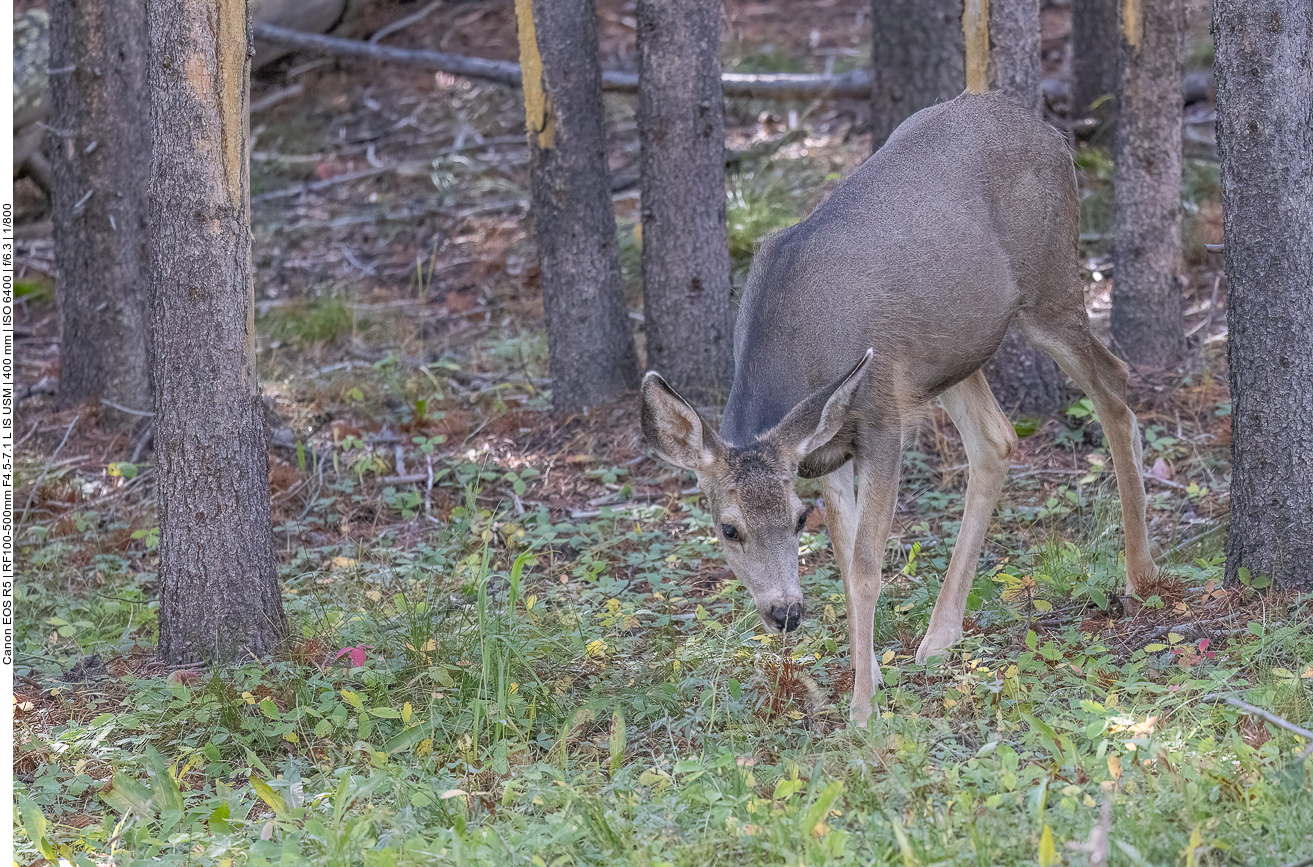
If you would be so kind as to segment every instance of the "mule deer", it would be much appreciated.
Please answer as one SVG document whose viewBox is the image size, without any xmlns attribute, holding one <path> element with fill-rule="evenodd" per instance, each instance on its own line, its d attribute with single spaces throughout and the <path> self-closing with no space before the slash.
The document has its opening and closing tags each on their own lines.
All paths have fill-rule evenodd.
<svg viewBox="0 0 1313 867">
<path fill-rule="evenodd" d="M 1157 574 L 1149 550 L 1137 420 L 1126 403 L 1127 368 L 1090 334 L 1077 262 L 1078 202 L 1072 158 L 1060 134 L 1000 94 L 966 94 L 913 115 L 804 221 L 765 240 L 756 256 L 743 295 L 734 336 L 735 376 L 718 434 L 654 371 L 642 384 L 642 423 L 647 440 L 664 460 L 695 472 L 710 506 L 729 566 L 751 593 L 763 624 L 774 632 L 796 629 L 803 616 L 797 541 L 805 510 L 794 490 L 795 476 L 820 477 L 834 553 L 844 582 L 855 681 L 850 718 L 864 726 L 882 677 L 873 646 L 873 619 L 893 516 L 904 433 L 936 397 L 961 434 L 970 466 L 962 523 L 947 573 L 916 659 L 923 663 L 957 642 L 987 523 L 999 498 L 1017 438 L 981 372 L 1013 321 L 1091 397 L 1111 447 L 1123 512 L 1128 592 L 1139 593 Z"/>
</svg>

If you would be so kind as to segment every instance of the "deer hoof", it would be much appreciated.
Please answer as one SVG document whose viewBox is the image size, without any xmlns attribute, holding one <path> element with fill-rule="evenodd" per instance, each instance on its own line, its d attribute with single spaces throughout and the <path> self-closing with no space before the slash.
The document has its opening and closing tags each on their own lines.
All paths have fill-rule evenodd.
<svg viewBox="0 0 1313 867">
<path fill-rule="evenodd" d="M 915 658 L 917 664 L 925 664 L 933 657 L 940 656 L 957 642 L 963 636 L 960 627 L 951 633 L 938 633 L 933 630 L 929 631 L 919 646 Z"/>
</svg>

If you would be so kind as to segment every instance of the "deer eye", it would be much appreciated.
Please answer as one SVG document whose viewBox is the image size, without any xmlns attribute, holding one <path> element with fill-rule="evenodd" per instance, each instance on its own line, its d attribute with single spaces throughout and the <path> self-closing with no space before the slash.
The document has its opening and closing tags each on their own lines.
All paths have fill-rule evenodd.
<svg viewBox="0 0 1313 867">
<path fill-rule="evenodd" d="M 725 540 L 734 542 L 741 541 L 741 535 L 739 531 L 735 526 L 728 524 L 722 524 L 720 529 Z"/>
<path fill-rule="evenodd" d="M 796 523 L 795 534 L 801 534 L 805 527 L 809 511 L 805 511 L 799 515 Z"/>
</svg>

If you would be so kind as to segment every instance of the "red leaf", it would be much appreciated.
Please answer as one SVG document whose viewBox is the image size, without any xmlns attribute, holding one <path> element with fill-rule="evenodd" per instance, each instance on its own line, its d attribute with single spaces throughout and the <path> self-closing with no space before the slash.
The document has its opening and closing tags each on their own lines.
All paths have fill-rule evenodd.
<svg viewBox="0 0 1313 867">
<path fill-rule="evenodd" d="M 363 665 L 367 658 L 367 651 L 373 649 L 373 645 L 366 645 L 360 644 L 353 647 L 348 647 L 340 649 L 337 653 L 335 658 L 339 659 L 344 655 L 348 656 L 353 667 L 359 667 Z"/>
</svg>

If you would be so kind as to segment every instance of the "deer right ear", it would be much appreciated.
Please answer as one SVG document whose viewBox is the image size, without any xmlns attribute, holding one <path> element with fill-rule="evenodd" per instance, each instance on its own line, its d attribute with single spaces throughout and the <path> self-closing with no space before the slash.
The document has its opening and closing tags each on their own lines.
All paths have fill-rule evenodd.
<svg viewBox="0 0 1313 867">
<path fill-rule="evenodd" d="M 649 444 L 661 458 L 678 467 L 697 472 L 709 467 L 715 458 L 716 435 L 708 429 L 692 406 L 674 391 L 658 373 L 651 371 L 646 374 L 642 382 L 642 400 L 641 419 L 643 431 Z"/>
</svg>

